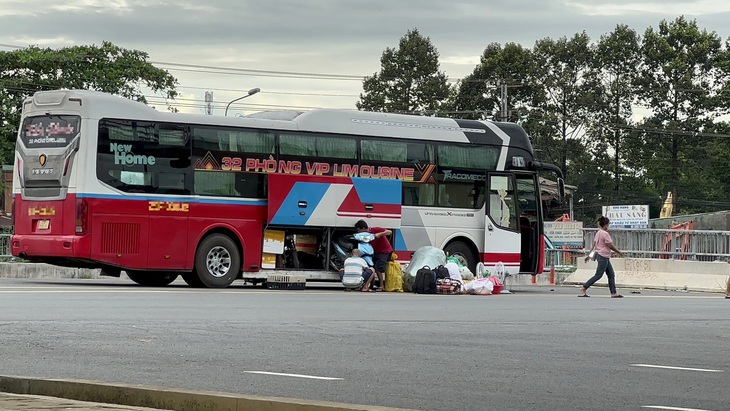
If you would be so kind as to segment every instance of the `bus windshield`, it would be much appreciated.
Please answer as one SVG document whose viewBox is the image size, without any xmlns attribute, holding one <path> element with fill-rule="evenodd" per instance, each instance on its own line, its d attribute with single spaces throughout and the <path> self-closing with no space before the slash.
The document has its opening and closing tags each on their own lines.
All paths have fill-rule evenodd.
<svg viewBox="0 0 730 411">
<path fill-rule="evenodd" d="M 20 136 L 26 148 L 32 149 L 39 148 L 58 148 L 67 146 L 79 132 L 79 128 L 81 120 L 79 116 L 67 115 L 44 115 L 40 116 L 29 117 L 25 119 L 21 128 Z"/>
</svg>

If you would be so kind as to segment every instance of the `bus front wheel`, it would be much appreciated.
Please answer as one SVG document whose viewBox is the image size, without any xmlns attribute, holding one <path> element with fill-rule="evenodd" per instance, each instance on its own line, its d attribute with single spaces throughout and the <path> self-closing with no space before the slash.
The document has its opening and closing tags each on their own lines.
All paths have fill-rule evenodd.
<svg viewBox="0 0 730 411">
<path fill-rule="evenodd" d="M 220 234 L 213 234 L 203 240 L 196 251 L 195 266 L 196 272 L 203 286 L 210 288 L 224 288 L 229 286 L 239 275 L 241 268 L 241 257 L 235 242 L 227 236 Z"/>
<path fill-rule="evenodd" d="M 477 263 L 477 259 L 472 250 L 468 245 L 460 241 L 456 241 L 449 244 L 444 248 L 444 252 L 448 255 L 455 257 L 457 259 L 473 273 L 475 272 Z"/>
<path fill-rule="evenodd" d="M 157 272 L 153 271 L 140 271 L 126 270 L 127 276 L 136 283 L 143 286 L 158 287 L 166 286 L 173 282 L 178 277 L 178 273 L 161 271 Z"/>
</svg>

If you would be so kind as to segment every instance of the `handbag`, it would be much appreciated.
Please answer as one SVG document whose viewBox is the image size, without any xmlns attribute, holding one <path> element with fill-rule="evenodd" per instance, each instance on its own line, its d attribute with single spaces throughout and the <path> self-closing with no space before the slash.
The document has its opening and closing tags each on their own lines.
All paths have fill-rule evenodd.
<svg viewBox="0 0 730 411">
<path fill-rule="evenodd" d="M 436 290 L 437 294 L 461 294 L 461 283 L 455 279 L 449 278 L 443 278 L 436 281 Z"/>
<path fill-rule="evenodd" d="M 593 261 L 597 260 L 596 259 L 596 254 L 597 254 L 595 250 L 593 251 L 592 251 L 588 254 L 588 258 Z"/>
</svg>

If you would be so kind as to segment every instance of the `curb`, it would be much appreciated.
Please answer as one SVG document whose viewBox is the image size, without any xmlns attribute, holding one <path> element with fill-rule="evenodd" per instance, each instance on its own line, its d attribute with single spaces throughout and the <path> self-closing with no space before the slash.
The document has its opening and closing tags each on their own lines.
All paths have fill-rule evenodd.
<svg viewBox="0 0 730 411">
<path fill-rule="evenodd" d="M 18 394 L 48 396 L 83 401 L 141 407 L 156 408 L 166 410 L 195 411 L 240 411 L 244 410 L 259 411 L 363 411 L 367 410 L 380 411 L 403 411 L 407 409 L 329 402 L 273 397 L 263 397 L 206 391 L 176 390 L 167 388 L 125 384 L 113 384 L 82 380 L 50 379 L 42 379 L 27 377 L 0 376 L 0 392 Z"/>
<path fill-rule="evenodd" d="M 0 278 L 53 278 L 88 279 L 96 279 L 100 278 L 99 269 L 73 268 L 57 266 L 41 263 L 0 262 Z"/>
</svg>

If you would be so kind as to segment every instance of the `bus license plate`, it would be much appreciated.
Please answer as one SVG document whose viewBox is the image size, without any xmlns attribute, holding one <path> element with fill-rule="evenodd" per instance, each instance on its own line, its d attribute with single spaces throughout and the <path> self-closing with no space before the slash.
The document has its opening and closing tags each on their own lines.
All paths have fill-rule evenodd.
<svg viewBox="0 0 730 411">
<path fill-rule="evenodd" d="M 50 220 L 39 220 L 38 223 L 37 229 L 40 230 L 48 230 L 50 226 Z"/>
</svg>

